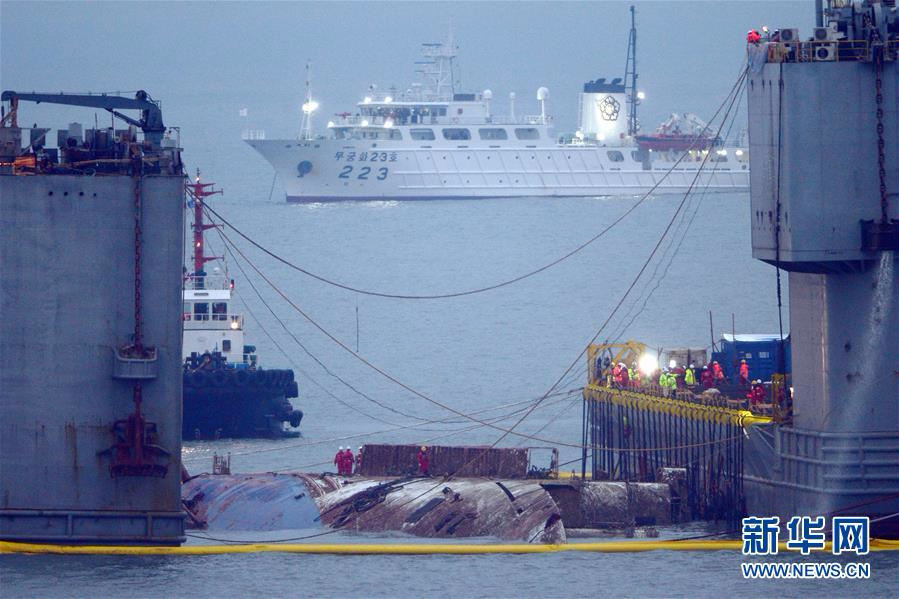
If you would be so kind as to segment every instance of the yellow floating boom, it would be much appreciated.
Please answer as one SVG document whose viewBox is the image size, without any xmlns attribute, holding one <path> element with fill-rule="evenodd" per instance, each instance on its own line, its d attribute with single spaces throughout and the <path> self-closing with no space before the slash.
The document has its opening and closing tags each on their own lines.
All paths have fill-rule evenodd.
<svg viewBox="0 0 899 599">
<path fill-rule="evenodd" d="M 426 555 L 445 554 L 456 555 L 479 554 L 522 554 L 570 552 L 617 553 L 643 552 L 660 550 L 677 551 L 739 551 L 742 547 L 742 540 L 642 540 L 638 541 L 618 541 L 553 545 L 528 544 L 302 544 L 259 543 L 223 545 L 192 545 L 176 547 L 150 546 L 86 546 L 35 544 L 0 541 L 0 553 L 95 555 L 207 555 L 276 552 L 304 554 L 399 555 Z M 870 543 L 870 551 L 899 551 L 899 541 L 872 539 Z M 780 543 L 780 550 L 790 554 L 784 543 Z M 829 541 L 824 551 L 831 550 Z"/>
</svg>

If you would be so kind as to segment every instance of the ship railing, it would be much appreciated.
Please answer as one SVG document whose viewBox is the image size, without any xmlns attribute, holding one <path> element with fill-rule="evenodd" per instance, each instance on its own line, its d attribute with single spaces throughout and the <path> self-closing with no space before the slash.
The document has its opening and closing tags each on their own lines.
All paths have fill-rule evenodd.
<svg viewBox="0 0 899 599">
<path fill-rule="evenodd" d="M 332 120 L 329 126 L 333 123 L 333 126 L 339 127 L 346 126 L 384 126 L 386 118 L 382 116 L 361 116 L 357 115 L 353 116 L 338 117 Z"/>
<path fill-rule="evenodd" d="M 244 319 L 242 315 L 238 314 L 228 314 L 208 313 L 202 314 L 184 312 L 182 317 L 185 322 L 189 322 L 197 324 L 197 328 L 223 329 L 228 328 L 235 330 L 239 330 L 243 329 Z"/>
<path fill-rule="evenodd" d="M 870 61 L 872 44 L 866 40 L 828 40 L 824 41 L 778 42 L 766 42 L 767 63 L 791 62 L 863 62 Z M 890 40 L 884 43 L 884 49 L 891 58 L 896 59 L 899 48 L 899 40 Z"/>
<path fill-rule="evenodd" d="M 467 117 L 439 116 L 423 116 L 415 122 L 408 118 L 401 119 L 378 115 L 366 116 L 358 115 L 336 117 L 329 122 L 329 127 L 386 127 L 389 120 L 392 126 L 399 126 L 458 125 L 475 125 L 484 124 L 507 125 L 546 125 L 551 124 L 553 120 L 551 116 L 533 115 L 526 115 L 518 117 L 507 116 Z"/>
<path fill-rule="evenodd" d="M 506 116 L 490 116 L 485 119 L 487 123 L 502 125 L 537 125 L 550 124 L 553 120 L 552 116 L 534 115 L 525 115 L 520 117 Z"/>
<path fill-rule="evenodd" d="M 754 404 L 739 393 L 744 388 L 739 385 L 725 384 L 720 388 L 704 389 L 698 384 L 692 388 L 680 387 L 674 390 L 660 386 L 656 383 L 639 381 L 622 386 L 613 382 L 609 384 L 592 378 L 588 383 L 588 388 L 603 388 L 634 392 L 650 396 L 675 400 L 705 406 L 719 407 L 750 412 L 760 416 L 772 416 L 778 411 L 776 406 L 770 398 L 766 398 L 766 403 Z"/>
<path fill-rule="evenodd" d="M 226 275 L 188 275 L 184 277 L 184 290 L 223 290 L 231 288 L 231 279 Z"/>
<path fill-rule="evenodd" d="M 257 129 L 244 129 L 241 135 L 242 139 L 247 141 L 251 141 L 266 140 L 266 134 L 265 130 Z"/>
</svg>

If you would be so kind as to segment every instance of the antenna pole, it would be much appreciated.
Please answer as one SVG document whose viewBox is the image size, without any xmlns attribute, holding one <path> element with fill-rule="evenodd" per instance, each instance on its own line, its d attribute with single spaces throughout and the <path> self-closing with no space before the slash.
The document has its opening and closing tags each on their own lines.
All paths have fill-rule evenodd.
<svg viewBox="0 0 899 599">
<path fill-rule="evenodd" d="M 305 98 L 302 107 L 303 117 L 301 127 L 301 139 L 308 140 L 313 138 L 312 121 L 312 113 L 317 106 L 312 100 L 311 89 L 311 63 L 307 60 L 305 67 Z"/>
<path fill-rule="evenodd" d="M 637 106 L 638 102 L 637 91 L 637 81 L 636 52 L 637 32 L 635 22 L 635 5 L 630 5 L 631 23 L 631 27 L 629 36 L 625 75 L 625 86 L 629 81 L 628 107 L 628 134 L 632 136 L 636 135 L 638 126 L 637 123 Z"/>
</svg>

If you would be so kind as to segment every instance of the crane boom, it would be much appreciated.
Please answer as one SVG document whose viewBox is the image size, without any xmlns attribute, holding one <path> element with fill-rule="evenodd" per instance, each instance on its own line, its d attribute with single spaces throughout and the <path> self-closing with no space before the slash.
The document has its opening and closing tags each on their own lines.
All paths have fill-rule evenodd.
<svg viewBox="0 0 899 599">
<path fill-rule="evenodd" d="M 99 108 L 104 109 L 131 124 L 141 128 L 147 140 L 156 145 L 160 143 L 165 132 L 161 110 L 156 102 L 152 100 L 147 92 L 141 90 L 136 93 L 134 99 L 120 96 L 81 94 L 23 93 L 7 90 L 2 93 L 2 101 L 10 101 L 14 111 L 19 100 L 27 101 Z M 132 109 L 141 111 L 141 120 L 136 120 L 120 113 L 115 109 Z"/>
</svg>

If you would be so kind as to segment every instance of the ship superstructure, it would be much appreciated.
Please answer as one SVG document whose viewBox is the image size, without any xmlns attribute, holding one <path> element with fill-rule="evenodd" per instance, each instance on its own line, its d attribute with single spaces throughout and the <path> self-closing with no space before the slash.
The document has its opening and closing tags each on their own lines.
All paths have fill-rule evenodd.
<svg viewBox="0 0 899 599">
<path fill-rule="evenodd" d="M 657 186 L 660 191 L 674 192 L 687 190 L 691 185 L 712 191 L 747 191 L 749 183 L 748 152 L 718 139 L 715 144 L 697 143 L 656 149 L 638 144 L 636 110 L 643 93 L 636 91 L 636 27 L 632 27 L 626 80 L 601 78 L 585 84 L 579 98 L 579 124 L 575 135 L 556 135 L 546 107 L 550 92 L 543 86 L 536 91 L 539 115 L 516 115 L 514 93 L 510 95 L 509 116 L 496 115 L 492 90 L 464 94 L 456 90 L 453 67 L 456 51 L 454 42 L 423 44 L 423 83 L 412 84 L 408 89 L 382 91 L 372 86 L 352 111 L 337 113 L 328 123 L 328 137 L 309 136 L 311 112 L 320 107 L 308 94 L 303 107 L 304 127 L 299 139 L 265 139 L 259 134 L 245 140 L 274 166 L 290 202 L 397 199 L 435 199 L 546 196 L 591 196 L 644 193 Z M 709 151 L 711 165 L 695 178 Z"/>
<path fill-rule="evenodd" d="M 1 539 L 56 543 L 177 544 L 184 540 L 181 501 L 181 284 L 184 181 L 179 144 L 164 125 L 159 105 L 144 91 L 131 98 L 107 95 L 46 94 L 6 92 L 0 135 L 0 359 L 0 521 Z M 120 127 L 86 128 L 76 121 L 56 131 L 43 127 L 19 127 L 21 103 L 27 101 L 86 107 L 111 113 Z M 137 109 L 139 119 L 121 113 Z"/>
</svg>

